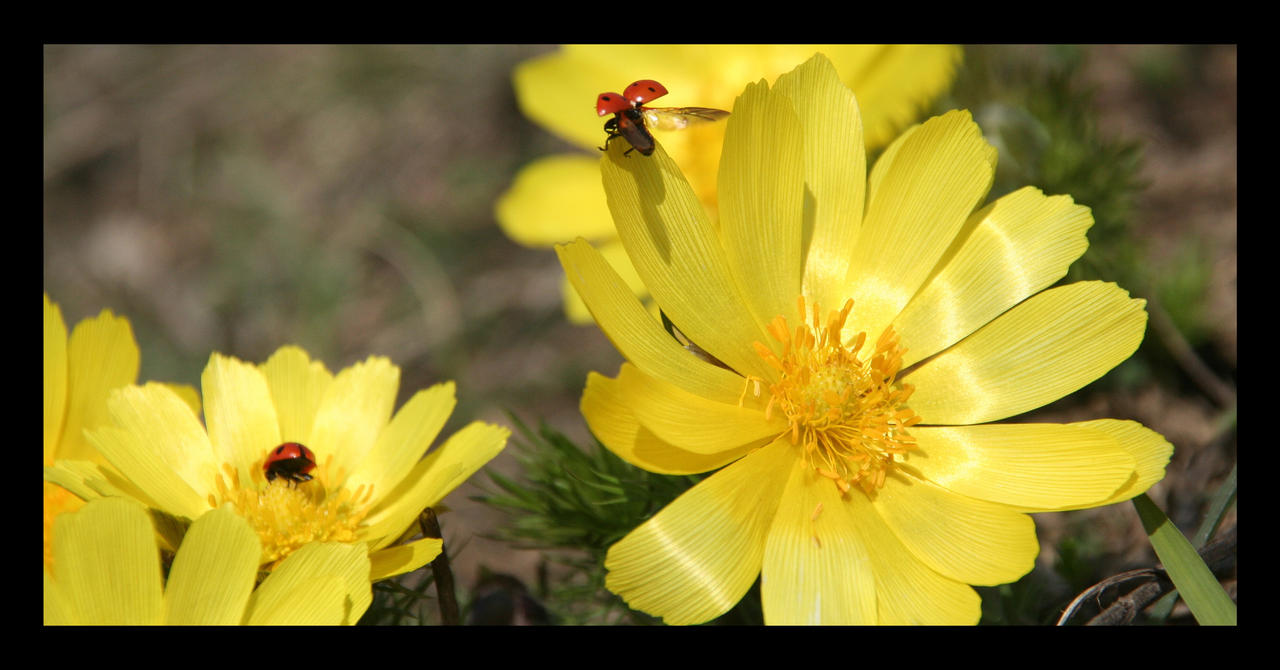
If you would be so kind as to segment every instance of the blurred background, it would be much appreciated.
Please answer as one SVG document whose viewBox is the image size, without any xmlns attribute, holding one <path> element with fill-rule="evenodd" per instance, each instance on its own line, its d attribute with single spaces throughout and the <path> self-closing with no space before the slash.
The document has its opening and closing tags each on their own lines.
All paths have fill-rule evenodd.
<svg viewBox="0 0 1280 670">
<path fill-rule="evenodd" d="M 509 413 L 533 427 L 544 422 L 580 445 L 593 443 L 576 406 L 588 370 L 614 374 L 622 359 L 595 328 L 569 325 L 560 301 L 561 270 L 553 252 L 520 247 L 505 237 L 494 222 L 493 204 L 522 166 L 538 156 L 577 150 L 525 119 L 517 107 L 509 75 L 516 64 L 555 46 L 44 46 L 43 281 L 70 325 L 107 307 L 130 319 L 142 351 L 141 378 L 196 385 L 211 351 L 261 363 L 282 344 L 297 343 L 334 371 L 376 354 L 388 357 L 402 369 L 400 402 L 436 381 L 457 380 L 459 403 L 444 433 L 477 419 L 510 425 Z M 1168 477 L 1150 494 L 1185 531 L 1195 530 L 1207 497 L 1235 464 L 1236 288 L 1236 48 L 1232 46 L 970 47 L 953 91 L 936 108 L 968 107 L 1000 152 L 1001 178 L 1070 195 L 1096 210 L 1085 274 L 1109 279 L 1152 302 L 1152 318 L 1141 354 L 1089 388 L 1028 418 L 1043 421 L 1112 417 L 1135 419 L 1165 435 L 1176 446 Z M 543 551 L 516 548 L 495 538 L 508 516 L 472 499 L 493 487 L 479 474 L 448 498 L 441 521 L 464 605 L 487 570 L 503 573 L 539 592 L 558 573 Z M 1087 558 L 1091 579 L 1155 561 L 1131 507 L 1114 507 L 1038 518 L 1044 569 L 1063 564 L 1063 551 Z M 511 447 L 489 467 L 510 478 L 523 474 Z M 594 115 L 593 100 L 583 100 L 583 114 Z M 1054 141 L 1069 133 L 1076 144 Z"/>
</svg>

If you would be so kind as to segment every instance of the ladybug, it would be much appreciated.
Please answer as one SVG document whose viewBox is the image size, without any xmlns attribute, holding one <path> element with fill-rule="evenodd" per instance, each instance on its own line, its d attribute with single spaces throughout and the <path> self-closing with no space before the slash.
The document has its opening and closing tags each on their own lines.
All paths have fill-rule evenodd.
<svg viewBox="0 0 1280 670">
<path fill-rule="evenodd" d="M 272 482 L 277 476 L 296 483 L 302 483 L 314 478 L 308 473 L 316 467 L 315 458 L 313 452 L 303 445 L 296 442 L 286 442 L 271 450 L 267 457 L 263 467 L 267 480 Z"/>
<path fill-rule="evenodd" d="M 603 125 L 607 135 L 605 145 L 598 148 L 605 152 L 610 141 L 618 136 L 624 138 L 632 147 L 623 153 L 628 156 L 633 150 L 639 150 L 642 155 L 648 156 L 652 154 L 656 145 L 649 129 L 671 130 L 683 128 L 694 122 L 715 121 L 729 116 L 729 111 L 700 107 L 666 108 L 642 107 L 643 104 L 667 95 L 668 91 L 660 82 L 646 79 L 636 81 L 627 87 L 622 94 L 607 92 L 598 95 L 596 107 L 598 116 L 615 115 Z"/>
</svg>

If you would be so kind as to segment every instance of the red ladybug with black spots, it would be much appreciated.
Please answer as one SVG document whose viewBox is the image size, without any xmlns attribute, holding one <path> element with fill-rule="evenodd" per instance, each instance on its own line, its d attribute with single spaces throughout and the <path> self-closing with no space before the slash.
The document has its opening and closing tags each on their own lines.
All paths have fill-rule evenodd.
<svg viewBox="0 0 1280 670">
<path fill-rule="evenodd" d="M 624 138 L 632 147 L 623 153 L 628 156 L 634 149 L 646 156 L 652 155 L 656 145 L 649 129 L 670 130 L 682 129 L 693 123 L 717 121 L 729 116 L 729 112 L 705 107 L 659 108 L 641 106 L 647 102 L 665 96 L 669 91 L 659 82 L 649 79 L 636 81 L 626 88 L 622 94 L 607 92 L 599 94 L 597 98 L 597 116 L 615 115 L 603 125 L 607 135 L 605 145 L 599 150 L 606 151 L 610 141 L 618 136 Z"/>
<path fill-rule="evenodd" d="M 267 481 L 273 481 L 277 476 L 298 484 L 314 479 L 309 473 L 316 467 L 315 457 L 312 451 L 302 444 L 295 442 L 285 442 L 270 451 L 263 466 L 264 471 Z"/>
</svg>

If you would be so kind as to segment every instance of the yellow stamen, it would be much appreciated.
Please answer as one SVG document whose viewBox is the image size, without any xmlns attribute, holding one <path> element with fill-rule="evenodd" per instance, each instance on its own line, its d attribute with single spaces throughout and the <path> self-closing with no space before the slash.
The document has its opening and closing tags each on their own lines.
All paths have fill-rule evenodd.
<svg viewBox="0 0 1280 670">
<path fill-rule="evenodd" d="M 363 484 L 353 491 L 345 487 L 329 491 L 325 482 L 338 481 L 330 457 L 315 472 L 314 480 L 299 484 L 280 478 L 266 482 L 260 462 L 251 468 L 252 480 L 244 487 L 235 468 L 227 464 L 217 482 L 217 494 L 210 494 L 209 503 L 215 507 L 224 502 L 231 502 L 258 534 L 263 546 L 262 563 L 274 565 L 294 551 L 309 542 L 353 542 L 358 540 L 364 520 L 372 506 L 372 488 Z"/>
<path fill-rule="evenodd" d="M 781 373 L 777 381 L 770 386 L 771 397 L 765 412 L 769 420 L 775 407 L 787 416 L 789 437 L 816 474 L 831 480 L 844 495 L 856 485 L 868 494 L 883 486 L 898 457 L 916 448 L 915 440 L 905 430 L 921 421 L 905 404 L 914 387 L 897 382 L 904 350 L 890 327 L 877 337 L 874 349 L 864 357 L 858 356 L 867 341 L 867 333 L 859 332 L 846 343 L 842 332 L 854 304 L 848 299 L 841 310 L 829 313 L 824 326 L 818 304 L 813 305 L 810 319 L 803 296 L 796 301 L 801 323 L 792 330 L 783 316 L 775 316 L 766 329 L 781 346 L 780 354 L 759 342 L 753 343 L 756 351 L 767 364 Z M 812 515 L 815 521 L 822 505 Z"/>
</svg>

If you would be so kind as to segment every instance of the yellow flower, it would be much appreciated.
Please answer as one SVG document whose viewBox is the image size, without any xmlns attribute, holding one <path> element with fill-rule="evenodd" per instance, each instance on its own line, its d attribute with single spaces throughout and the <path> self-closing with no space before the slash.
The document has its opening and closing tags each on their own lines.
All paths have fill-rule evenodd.
<svg viewBox="0 0 1280 670">
<path fill-rule="evenodd" d="M 140 356 L 129 321 L 105 309 L 96 317 L 79 321 L 69 339 L 59 306 L 44 294 L 43 354 L 44 380 L 43 418 L 44 422 L 44 465 L 48 466 L 61 459 L 88 461 L 105 465 L 105 461 L 86 440 L 83 430 L 95 428 L 107 420 L 107 397 L 112 390 L 135 383 L 139 372 Z M 44 563 L 49 568 L 52 560 L 52 533 L 55 521 L 60 514 L 78 509 L 83 502 L 59 486 L 44 483 Z M 193 388 L 175 384 L 171 389 L 198 411 L 199 399 Z"/>
<path fill-rule="evenodd" d="M 202 376 L 206 427 L 171 391 L 159 385 L 131 386 L 114 392 L 108 403 L 112 424 L 89 433 L 90 440 L 122 476 L 114 478 L 83 463 L 61 463 L 46 470 L 46 477 L 85 498 L 116 493 L 127 495 L 178 518 L 195 519 L 227 502 L 250 523 L 262 542 L 262 564 L 273 564 L 311 542 L 366 543 L 372 564 L 371 578 L 378 580 L 417 569 L 440 553 L 441 540 L 428 538 L 395 545 L 425 507 L 432 506 L 501 451 L 510 432 L 505 428 L 474 421 L 424 457 L 455 405 L 453 382 L 443 383 L 417 393 L 392 417 L 400 370 L 387 359 L 376 356 L 334 375 L 298 347 L 282 347 L 261 367 L 214 353 Z M 268 482 L 263 471 L 268 452 L 288 441 L 308 446 L 317 463 L 310 481 L 297 483 L 280 476 Z"/>
<path fill-rule="evenodd" d="M 261 548 L 257 536 L 244 519 L 225 507 L 206 512 L 190 526 L 164 582 L 152 519 L 139 503 L 119 497 L 91 501 L 80 510 L 58 519 L 56 569 L 44 572 L 44 624 L 49 625 L 265 625 L 353 625 L 370 605 L 369 558 L 361 547 L 334 543 L 309 545 L 291 555 L 255 589 Z"/>
<path fill-rule="evenodd" d="M 1161 436 L 1133 422 L 1106 419 L 1072 424 L 991 424 L 1061 398 L 1100 376 L 1134 352 L 1145 332 L 1145 305 L 1111 283 L 1085 282 L 1048 289 L 1084 250 L 1091 213 L 1067 198 L 1024 188 L 984 206 L 997 156 L 967 112 L 951 112 L 908 130 L 886 150 L 867 178 L 857 102 L 821 54 L 777 81 L 747 86 L 730 117 L 720 175 L 720 221 L 713 226 L 679 169 L 660 149 L 647 160 L 624 159 L 619 145 L 602 161 L 603 181 L 621 238 L 639 274 L 687 346 L 663 330 L 586 240 L 557 247 L 564 269 L 602 328 L 628 360 L 614 379 L 591 373 L 580 406 L 595 436 L 626 461 L 656 473 L 689 474 L 720 468 L 609 549 L 607 586 L 635 608 L 677 623 L 706 622 L 731 608 L 760 576 L 766 623 L 976 623 L 980 602 L 971 586 L 1011 582 L 1031 570 L 1038 548 L 1030 512 L 1084 508 L 1127 500 L 1160 480 L 1172 448 Z"/>
<path fill-rule="evenodd" d="M 861 100 L 866 144 L 873 149 L 883 146 L 949 85 L 962 54 L 958 47 L 947 45 L 739 45 L 592 46 L 570 45 L 560 51 L 524 62 L 514 72 L 514 83 L 520 108 L 527 116 L 565 139 L 594 154 L 604 140 L 603 121 L 593 110 L 597 94 L 607 91 L 620 92 L 635 79 L 656 79 L 671 92 L 653 106 L 729 108 L 744 83 L 763 77 L 770 80 L 822 50 Z M 496 205 L 496 216 L 505 233 L 515 242 L 532 247 L 546 247 L 581 236 L 593 241 L 638 295 L 645 296 L 644 287 L 618 241 L 600 185 L 595 155 L 563 154 L 541 159 L 524 168 Z M 714 221 L 716 214 L 716 180 L 726 123 L 697 124 L 679 132 L 658 134 L 658 140 L 680 168 Z M 588 324 L 589 315 L 574 291 L 564 284 L 565 310 L 572 321 Z"/>
</svg>

